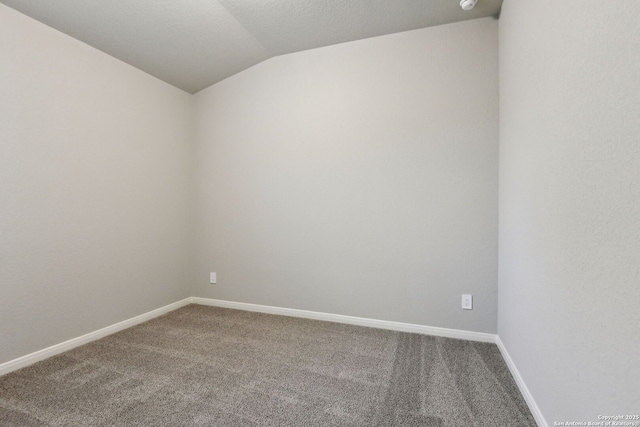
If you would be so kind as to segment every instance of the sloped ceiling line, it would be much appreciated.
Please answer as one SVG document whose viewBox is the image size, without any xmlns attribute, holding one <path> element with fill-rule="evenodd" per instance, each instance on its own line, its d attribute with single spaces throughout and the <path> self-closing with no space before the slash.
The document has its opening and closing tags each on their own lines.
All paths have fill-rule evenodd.
<svg viewBox="0 0 640 427">
<path fill-rule="evenodd" d="M 232 75 L 274 56 L 382 35 L 489 16 L 498 15 L 502 0 L 480 0 L 473 10 L 466 12 L 459 7 L 458 0 L 180 0 L 140 0 L 132 1 L 102 0 L 0 0 L 0 2 L 185 91 L 195 93 Z"/>
</svg>

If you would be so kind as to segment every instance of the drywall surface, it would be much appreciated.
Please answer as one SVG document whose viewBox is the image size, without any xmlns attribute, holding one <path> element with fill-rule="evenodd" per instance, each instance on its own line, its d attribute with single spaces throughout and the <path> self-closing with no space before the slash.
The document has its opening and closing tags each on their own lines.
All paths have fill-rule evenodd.
<svg viewBox="0 0 640 427">
<path fill-rule="evenodd" d="M 196 274 L 193 280 L 195 296 L 491 333 L 496 332 L 498 119 L 497 66 L 497 20 L 486 18 L 349 43 L 273 58 L 196 94 L 194 192 Z M 474 310 L 464 311 L 460 309 L 461 293 L 474 294 Z M 217 285 L 209 285 L 209 271 L 217 272 Z"/>
<path fill-rule="evenodd" d="M 640 414 L 640 309 L 640 101 L 640 40 L 640 3 L 587 1 L 580 4 L 547 0 L 530 2 L 505 1 L 500 20 L 500 208 L 499 315 L 498 333 L 550 426 L 557 422 L 597 422 L 599 416 Z"/>
<path fill-rule="evenodd" d="M 188 264 L 189 140 L 192 100 L 189 95 L 0 4 L 0 292 L 0 363 L 138 315 L 188 296 Z"/>
</svg>

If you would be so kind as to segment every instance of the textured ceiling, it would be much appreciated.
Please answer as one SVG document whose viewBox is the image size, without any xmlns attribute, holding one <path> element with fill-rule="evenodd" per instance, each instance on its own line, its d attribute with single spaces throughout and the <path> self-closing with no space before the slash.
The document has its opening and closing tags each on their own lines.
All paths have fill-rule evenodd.
<svg viewBox="0 0 640 427">
<path fill-rule="evenodd" d="M 466 12 L 460 8 L 458 0 L 216 0 L 144 0 L 128 1 L 106 0 L 0 0 L 4 4 L 190 93 L 194 93 L 238 72 L 273 56 L 381 35 L 489 16 L 498 14 L 502 0 L 480 0 L 473 10 Z"/>
</svg>

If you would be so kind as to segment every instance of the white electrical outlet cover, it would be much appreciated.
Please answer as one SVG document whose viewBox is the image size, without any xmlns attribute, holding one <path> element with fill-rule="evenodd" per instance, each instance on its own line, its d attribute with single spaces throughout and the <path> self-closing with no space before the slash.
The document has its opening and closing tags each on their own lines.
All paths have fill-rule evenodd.
<svg viewBox="0 0 640 427">
<path fill-rule="evenodd" d="M 468 294 L 463 294 L 462 297 L 462 308 L 464 309 L 471 310 L 473 304 L 472 295 Z"/>
<path fill-rule="evenodd" d="M 217 281 L 217 276 L 215 272 L 210 272 L 210 284 L 215 284 Z"/>
</svg>

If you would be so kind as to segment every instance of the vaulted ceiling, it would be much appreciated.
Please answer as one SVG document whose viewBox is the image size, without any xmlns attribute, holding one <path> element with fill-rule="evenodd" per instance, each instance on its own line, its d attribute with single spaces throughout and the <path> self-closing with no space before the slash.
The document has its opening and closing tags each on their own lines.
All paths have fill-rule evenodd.
<svg viewBox="0 0 640 427">
<path fill-rule="evenodd" d="M 498 15 L 502 0 L 480 0 L 472 11 L 462 11 L 457 0 L 178 0 L 54 0 L 0 0 L 0 2 L 175 86 L 191 93 L 195 93 L 236 73 L 274 56 L 387 34 L 489 16 Z"/>
</svg>

